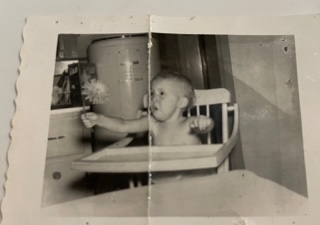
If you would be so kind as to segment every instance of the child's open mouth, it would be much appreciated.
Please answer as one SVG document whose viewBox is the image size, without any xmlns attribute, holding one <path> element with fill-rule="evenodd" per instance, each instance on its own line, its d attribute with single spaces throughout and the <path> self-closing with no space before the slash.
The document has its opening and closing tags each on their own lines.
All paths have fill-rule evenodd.
<svg viewBox="0 0 320 225">
<path fill-rule="evenodd" d="M 151 108 L 152 111 L 157 111 L 158 109 L 158 107 L 153 105 Z"/>
</svg>

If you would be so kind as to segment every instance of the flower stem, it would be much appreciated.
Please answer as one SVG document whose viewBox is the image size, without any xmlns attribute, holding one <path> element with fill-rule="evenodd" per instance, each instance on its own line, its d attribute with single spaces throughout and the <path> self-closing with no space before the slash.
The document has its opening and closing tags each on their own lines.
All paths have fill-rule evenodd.
<svg viewBox="0 0 320 225">
<path fill-rule="evenodd" d="M 83 98 L 83 96 L 81 96 L 82 102 L 82 110 L 84 115 L 88 120 L 87 114 L 86 116 L 85 102 Z M 91 133 L 95 132 L 93 130 L 93 128 L 90 128 Z"/>
</svg>

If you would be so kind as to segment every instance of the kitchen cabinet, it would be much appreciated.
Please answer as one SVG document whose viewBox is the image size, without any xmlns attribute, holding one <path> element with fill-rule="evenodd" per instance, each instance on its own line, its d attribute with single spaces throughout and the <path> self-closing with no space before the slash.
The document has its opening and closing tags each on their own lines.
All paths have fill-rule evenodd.
<svg viewBox="0 0 320 225">
<path fill-rule="evenodd" d="M 48 138 L 47 152 L 42 199 L 42 207 L 81 198 L 93 195 L 93 191 L 90 191 L 90 182 L 86 173 L 72 170 L 71 166 L 71 162 L 91 153 L 91 135 L 90 130 L 84 127 L 80 118 L 82 108 L 70 108 L 66 109 L 51 110 Z"/>
</svg>

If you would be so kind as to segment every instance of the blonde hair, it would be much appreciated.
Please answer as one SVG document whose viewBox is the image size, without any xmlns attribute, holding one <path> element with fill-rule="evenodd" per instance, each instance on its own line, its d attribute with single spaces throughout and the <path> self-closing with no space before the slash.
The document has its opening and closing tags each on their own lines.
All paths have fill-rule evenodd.
<svg viewBox="0 0 320 225">
<path fill-rule="evenodd" d="M 158 80 L 171 80 L 176 82 L 182 85 L 183 86 L 184 96 L 185 97 L 188 99 L 188 103 L 186 107 L 185 106 L 185 110 L 191 109 L 194 105 L 196 101 L 196 98 L 194 89 L 191 81 L 185 76 L 176 72 L 168 70 L 164 70 L 157 74 L 151 81 L 151 83 Z"/>
</svg>

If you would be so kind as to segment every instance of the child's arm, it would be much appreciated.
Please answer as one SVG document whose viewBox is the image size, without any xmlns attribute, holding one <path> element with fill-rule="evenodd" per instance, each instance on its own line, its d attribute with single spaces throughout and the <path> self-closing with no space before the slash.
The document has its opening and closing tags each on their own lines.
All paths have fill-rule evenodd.
<svg viewBox="0 0 320 225">
<path fill-rule="evenodd" d="M 191 117 L 189 119 L 190 128 L 197 133 L 206 133 L 210 132 L 213 128 L 214 127 L 214 123 L 213 119 L 207 116 L 199 115 L 201 116 L 197 116 Z"/>
<path fill-rule="evenodd" d="M 98 114 L 91 112 L 89 113 L 83 114 L 82 113 L 81 118 L 84 124 L 87 128 L 90 128 L 96 125 L 102 127 L 111 131 L 125 133 L 132 133 L 148 131 L 149 127 L 148 121 L 148 117 L 142 117 L 138 119 L 130 120 L 124 120 L 119 118 L 109 117 Z"/>
</svg>

